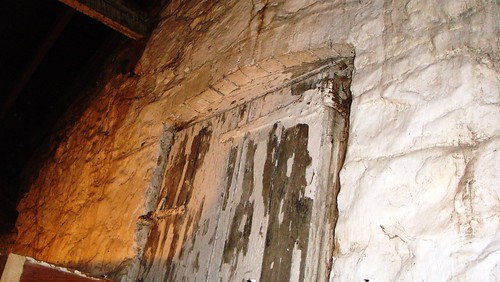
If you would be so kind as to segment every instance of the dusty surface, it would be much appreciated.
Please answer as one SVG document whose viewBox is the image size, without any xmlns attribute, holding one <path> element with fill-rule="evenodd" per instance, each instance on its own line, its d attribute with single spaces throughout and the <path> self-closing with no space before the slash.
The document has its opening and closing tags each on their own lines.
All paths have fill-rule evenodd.
<svg viewBox="0 0 500 282">
<path fill-rule="evenodd" d="M 355 49 L 354 74 L 351 89 L 353 97 L 349 142 L 338 201 L 339 218 L 336 229 L 336 247 L 331 276 L 336 281 L 384 281 L 417 280 L 493 281 L 499 277 L 499 222 L 500 113 L 498 33 L 499 7 L 495 1 L 426 1 L 328 1 L 324 0 L 252 1 L 226 1 L 222 4 L 211 1 L 180 1 L 173 1 L 162 13 L 162 20 L 150 39 L 132 77 L 118 74 L 106 78 L 107 84 L 86 107 L 82 116 L 71 124 L 55 155 L 44 164 L 19 207 L 17 251 L 40 259 L 81 269 L 97 274 L 123 271 L 133 274 L 137 267 L 144 235 L 137 230 L 137 218 L 153 210 L 164 163 L 168 131 L 163 124 L 186 124 L 195 116 L 207 114 L 212 105 L 235 101 L 224 97 L 268 75 L 278 74 L 280 83 L 293 78 L 293 73 L 282 69 L 307 62 L 309 56 L 300 52 L 331 47 L 343 57 L 350 51 L 332 43 L 351 44 Z M 273 86 L 272 79 L 259 86 L 259 91 Z"/>
<path fill-rule="evenodd" d="M 337 86 L 340 81 L 338 67 L 332 66 L 329 73 L 318 74 L 314 83 L 312 78 L 296 83 L 195 124 L 176 133 L 176 140 L 172 147 L 157 208 L 152 215 L 153 226 L 145 250 L 145 255 L 141 263 L 140 278 L 144 281 L 215 281 L 219 279 L 226 281 L 244 281 L 255 279 L 262 281 L 328 281 L 333 242 L 329 238 L 332 231 L 324 226 L 334 226 L 330 217 L 330 204 L 334 199 L 334 183 L 329 182 L 330 174 L 338 175 L 341 165 L 329 161 L 345 151 L 345 132 L 347 128 L 347 116 L 331 107 L 330 102 L 341 89 Z M 295 89 L 305 82 L 312 88 L 297 96 Z M 347 85 L 351 78 L 341 76 Z"/>
</svg>

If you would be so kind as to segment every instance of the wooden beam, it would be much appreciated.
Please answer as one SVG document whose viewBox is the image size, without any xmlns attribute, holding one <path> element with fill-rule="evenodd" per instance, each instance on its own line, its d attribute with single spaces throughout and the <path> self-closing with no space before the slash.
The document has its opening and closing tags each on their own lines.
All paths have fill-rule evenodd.
<svg viewBox="0 0 500 282">
<path fill-rule="evenodd" d="M 99 21 L 132 39 L 139 39 L 145 37 L 148 31 L 148 17 L 147 13 L 132 5 L 124 0 L 58 0 L 61 2 Z"/>
<path fill-rule="evenodd" d="M 82 273 L 78 271 L 62 267 L 55 266 L 47 263 L 35 260 L 31 258 L 10 253 L 7 258 L 4 267 L 0 276 L 0 282 L 26 282 L 30 281 L 45 282 L 101 282 L 111 282 L 111 280 Z M 0 261 L 5 260 L 5 254 L 1 254 Z"/>
</svg>

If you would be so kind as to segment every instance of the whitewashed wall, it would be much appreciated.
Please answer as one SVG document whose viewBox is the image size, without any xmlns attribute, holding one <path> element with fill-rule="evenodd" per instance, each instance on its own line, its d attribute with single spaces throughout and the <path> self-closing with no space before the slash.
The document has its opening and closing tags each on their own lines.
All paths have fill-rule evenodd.
<svg viewBox="0 0 500 282">
<path fill-rule="evenodd" d="M 69 130 L 56 155 L 45 164 L 19 208 L 17 250 L 43 260 L 58 261 L 100 274 L 135 269 L 138 256 L 142 254 L 141 237 L 135 226 L 138 216 L 152 210 L 158 164 L 163 160 L 160 142 L 164 123 L 173 124 L 199 112 L 185 103 L 201 90 L 246 66 L 255 66 L 247 78 L 252 79 L 262 71 L 256 62 L 288 53 L 345 43 L 352 44 L 356 53 L 352 91 L 351 123 L 349 144 L 345 166 L 341 174 L 341 190 L 338 201 L 340 216 L 336 229 L 337 246 L 331 280 L 338 281 L 357 281 L 364 278 L 373 281 L 495 281 L 499 276 L 499 219 L 500 148 L 499 38 L 499 6 L 496 1 L 457 1 L 363 0 L 343 1 L 317 0 L 257 1 L 237 0 L 220 2 L 174 0 L 161 14 L 161 22 L 151 37 L 133 78 L 115 75 L 88 106 L 79 124 Z M 101 125 L 107 130 L 105 137 L 96 133 Z M 95 179 L 106 179 L 104 186 L 95 185 Z M 104 151 L 95 149 L 101 140 L 106 146 Z M 61 220 L 68 232 L 59 235 Z M 117 256 L 107 253 L 112 248 Z"/>
<path fill-rule="evenodd" d="M 340 248 L 332 276 L 335 281 L 360 281 L 365 278 L 374 281 L 497 281 L 500 276 L 500 236 L 499 231 L 500 205 L 500 104 L 498 65 L 498 5 L 491 1 L 380 1 L 369 9 L 359 9 L 348 41 L 356 47 L 355 74 L 351 88 L 354 98 L 351 110 L 351 128 L 346 163 L 341 175 L 341 192 L 338 200 L 340 217 L 336 230 Z"/>
</svg>

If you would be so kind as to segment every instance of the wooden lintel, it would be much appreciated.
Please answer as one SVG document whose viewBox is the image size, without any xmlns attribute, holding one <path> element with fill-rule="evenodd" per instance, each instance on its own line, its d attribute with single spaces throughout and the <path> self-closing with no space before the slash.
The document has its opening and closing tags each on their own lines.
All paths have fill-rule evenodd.
<svg viewBox="0 0 500 282">
<path fill-rule="evenodd" d="M 0 253 L 0 282 L 12 282 L 35 281 L 41 282 L 50 281 L 81 282 L 110 282 L 113 280 L 94 276 L 70 269 L 35 260 L 35 259 L 11 253 L 9 254 Z"/>
<path fill-rule="evenodd" d="M 139 39 L 145 37 L 148 31 L 148 16 L 146 12 L 134 7 L 122 0 L 58 0 L 61 2 L 99 21 L 121 33 L 133 39 Z"/>
</svg>

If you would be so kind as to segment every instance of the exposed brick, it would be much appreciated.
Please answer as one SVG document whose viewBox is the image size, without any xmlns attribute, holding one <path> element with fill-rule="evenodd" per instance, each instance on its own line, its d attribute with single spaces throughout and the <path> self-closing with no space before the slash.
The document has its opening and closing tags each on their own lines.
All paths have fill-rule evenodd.
<svg viewBox="0 0 500 282">
<path fill-rule="evenodd" d="M 241 70 L 238 70 L 228 75 L 227 78 L 228 79 L 235 84 L 239 86 L 242 86 L 252 81 L 251 80 L 251 79 L 241 72 Z"/>
<path fill-rule="evenodd" d="M 287 67 L 290 67 L 298 65 L 302 63 L 299 59 L 296 58 L 293 54 L 289 53 L 290 54 L 285 54 L 274 57 L 280 62 Z"/>
<path fill-rule="evenodd" d="M 269 75 L 269 73 L 260 67 L 256 65 L 252 65 L 254 66 L 249 66 L 242 68 L 241 69 L 242 72 L 247 76 L 252 79 L 261 78 Z"/>
<path fill-rule="evenodd" d="M 207 101 L 199 96 L 196 96 L 186 101 L 186 104 L 191 108 L 197 111 L 197 112 L 201 112 L 205 110 L 210 104 L 211 103 Z"/>
<path fill-rule="evenodd" d="M 258 64 L 261 68 L 270 73 L 275 73 L 279 71 L 281 71 L 285 69 L 285 67 L 282 63 L 277 60 L 273 58 L 269 58 L 271 59 L 267 59 L 260 62 Z"/>
<path fill-rule="evenodd" d="M 207 89 L 198 96 L 211 103 L 212 103 L 221 99 L 223 96 L 214 90 L 210 88 Z"/>
<path fill-rule="evenodd" d="M 214 84 L 212 87 L 223 94 L 223 95 L 227 95 L 238 88 L 238 86 L 232 82 L 227 79 L 225 79 L 223 78 Z"/>
</svg>

